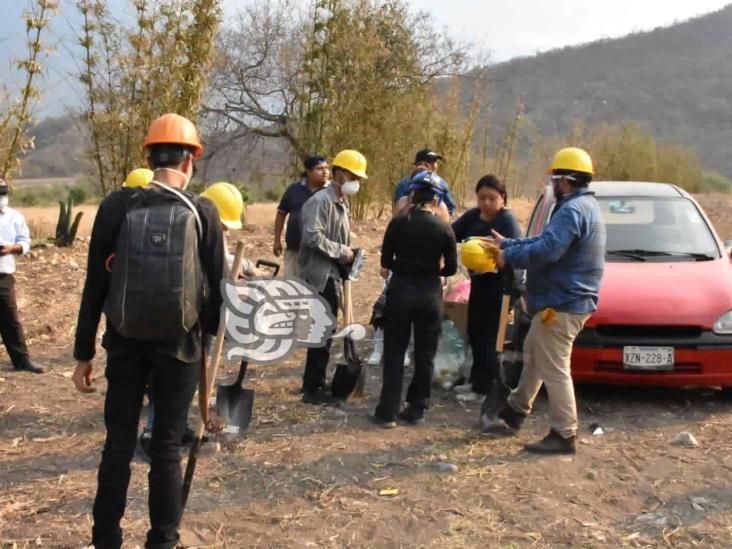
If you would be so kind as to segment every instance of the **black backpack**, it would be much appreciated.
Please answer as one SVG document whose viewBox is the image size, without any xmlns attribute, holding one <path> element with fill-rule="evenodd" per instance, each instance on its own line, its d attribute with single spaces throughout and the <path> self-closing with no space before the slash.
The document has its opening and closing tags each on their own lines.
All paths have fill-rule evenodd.
<svg viewBox="0 0 732 549">
<path fill-rule="evenodd" d="M 182 339 L 197 323 L 203 302 L 204 278 L 199 252 L 199 242 L 202 237 L 202 227 L 200 217 L 193 202 L 195 198 L 175 189 L 153 183 L 153 188 L 135 189 L 127 198 L 127 212 L 119 233 L 116 250 L 111 269 L 110 282 L 105 304 L 106 321 L 123 337 L 144 341 L 170 341 Z"/>
</svg>

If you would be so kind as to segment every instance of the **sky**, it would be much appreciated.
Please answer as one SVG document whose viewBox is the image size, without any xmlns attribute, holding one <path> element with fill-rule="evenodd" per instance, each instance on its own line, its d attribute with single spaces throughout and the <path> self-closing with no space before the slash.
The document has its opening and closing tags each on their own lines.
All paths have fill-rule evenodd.
<svg viewBox="0 0 732 549">
<path fill-rule="evenodd" d="M 489 61 L 499 62 L 558 48 L 665 26 L 720 9 L 732 0 L 407 0 L 414 10 L 430 13 L 437 27 L 445 28 L 452 36 L 475 45 L 476 50 L 489 54 Z M 45 92 L 36 116 L 57 115 L 77 103 L 77 89 L 71 52 L 74 47 L 73 28 L 77 23 L 73 0 L 61 0 L 61 10 L 47 38 L 55 45 L 48 72 L 41 85 Z M 13 70 L 10 59 L 23 55 L 24 35 L 21 14 L 29 0 L 0 0 L 0 7 L 3 16 L 0 20 L 0 78 L 5 82 L 12 82 Z M 223 0 L 225 11 L 229 17 L 252 0 Z M 110 5 L 128 5 L 128 0 L 110 0 Z"/>
</svg>

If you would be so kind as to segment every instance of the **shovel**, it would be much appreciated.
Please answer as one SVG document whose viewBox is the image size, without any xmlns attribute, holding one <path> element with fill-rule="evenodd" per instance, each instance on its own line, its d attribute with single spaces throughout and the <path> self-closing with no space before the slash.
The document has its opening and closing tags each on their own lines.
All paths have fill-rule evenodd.
<svg viewBox="0 0 732 549">
<path fill-rule="evenodd" d="M 220 322 L 211 358 L 211 363 L 207 370 L 205 363 L 202 364 L 202 371 L 199 383 L 199 403 L 201 418 L 196 428 L 194 439 L 191 447 L 182 485 L 181 510 L 185 508 L 189 494 L 204 431 L 207 428 L 211 429 L 211 421 L 208 413 L 209 399 L 218 368 L 219 361 L 223 346 L 226 326 L 226 315 L 223 314 Z M 231 272 L 239 272 L 244 251 L 244 242 L 240 240 L 237 243 Z"/>
<path fill-rule="evenodd" d="M 363 395 L 363 387 L 365 383 L 365 372 L 361 361 L 357 354 L 354 341 L 348 335 L 343 339 L 344 355 L 346 360 L 346 364 L 338 364 L 332 380 L 331 388 L 331 392 L 334 397 L 344 400 L 353 394 L 359 393 Z M 343 281 L 344 316 L 346 327 L 353 323 L 353 316 L 351 294 L 351 288 L 352 280 L 349 278 Z"/>
<path fill-rule="evenodd" d="M 242 360 L 236 381 L 230 385 L 219 385 L 217 389 L 216 404 L 216 412 L 218 417 L 224 424 L 223 433 L 238 435 L 246 431 L 251 421 L 254 397 L 254 390 L 243 388 L 242 384 L 245 377 L 249 361 Z M 278 263 L 261 259 L 256 262 L 257 268 L 263 265 L 274 269 L 272 277 L 277 277 L 280 267 Z"/>
<path fill-rule="evenodd" d="M 503 291 L 502 300 L 496 344 L 496 351 L 498 355 L 499 367 L 499 373 L 503 370 L 503 359 L 502 355 L 504 350 L 506 336 L 510 315 L 511 288 L 513 281 L 513 273 L 511 269 L 506 269 L 502 276 L 503 280 Z M 496 415 L 505 402 L 510 390 L 505 384 L 502 373 L 493 382 L 491 391 L 485 398 L 482 404 L 480 413 L 481 423 L 486 424 L 490 419 Z"/>
</svg>

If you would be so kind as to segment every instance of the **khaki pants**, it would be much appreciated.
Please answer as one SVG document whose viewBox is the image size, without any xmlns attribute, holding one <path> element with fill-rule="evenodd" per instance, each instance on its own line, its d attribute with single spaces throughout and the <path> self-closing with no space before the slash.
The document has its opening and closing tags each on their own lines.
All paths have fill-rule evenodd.
<svg viewBox="0 0 732 549">
<path fill-rule="evenodd" d="M 299 277 L 298 260 L 298 251 L 294 250 L 285 249 L 284 254 L 284 261 L 283 276 L 286 278 L 295 277 Z"/>
<path fill-rule="evenodd" d="M 539 314 L 534 315 L 523 346 L 524 363 L 518 387 L 509 394 L 508 403 L 513 409 L 524 414 L 530 414 L 535 399 L 543 382 L 546 386 L 549 402 L 549 418 L 551 428 L 563 437 L 568 438 L 576 435 L 578 423 L 575 398 L 570 366 L 570 358 L 574 340 L 591 314 L 576 314 L 557 312 L 554 320 L 549 325 L 542 322 Z"/>
</svg>

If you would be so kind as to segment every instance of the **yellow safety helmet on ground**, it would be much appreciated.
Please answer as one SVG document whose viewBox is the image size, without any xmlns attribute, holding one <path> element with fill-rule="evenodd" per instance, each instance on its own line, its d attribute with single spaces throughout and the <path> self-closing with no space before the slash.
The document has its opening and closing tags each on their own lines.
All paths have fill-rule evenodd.
<svg viewBox="0 0 732 549">
<path fill-rule="evenodd" d="M 556 154 L 551 165 L 551 170 L 568 170 L 593 175 L 594 173 L 592 161 L 590 156 L 585 150 L 574 147 L 560 149 Z"/>
<path fill-rule="evenodd" d="M 145 168 L 140 168 L 130 171 L 122 185 L 124 187 L 143 187 L 148 185 L 152 181 L 154 174 L 152 170 Z"/>
<path fill-rule="evenodd" d="M 194 124 L 186 118 L 174 113 L 167 113 L 154 120 L 149 127 L 148 132 L 143 143 L 143 148 L 147 149 L 153 145 L 162 144 L 182 145 L 194 149 L 193 156 L 196 160 L 201 157 L 203 150 L 197 130 Z"/>
<path fill-rule="evenodd" d="M 367 161 L 364 155 L 355 150 L 342 150 L 336 155 L 331 164 L 332 167 L 339 167 L 349 171 L 360 178 L 368 179 L 366 173 L 367 165 Z"/>
<path fill-rule="evenodd" d="M 225 182 L 218 182 L 209 186 L 201 195 L 212 201 L 217 207 L 221 221 L 225 226 L 231 229 L 239 229 L 242 227 L 241 218 L 244 207 L 244 201 L 241 192 L 232 184 Z"/>
<path fill-rule="evenodd" d="M 462 264 L 471 271 L 478 273 L 484 273 L 491 272 L 496 270 L 495 253 L 489 250 L 484 249 L 481 243 L 481 239 L 474 238 L 464 242 L 461 246 L 460 255 Z"/>
</svg>

